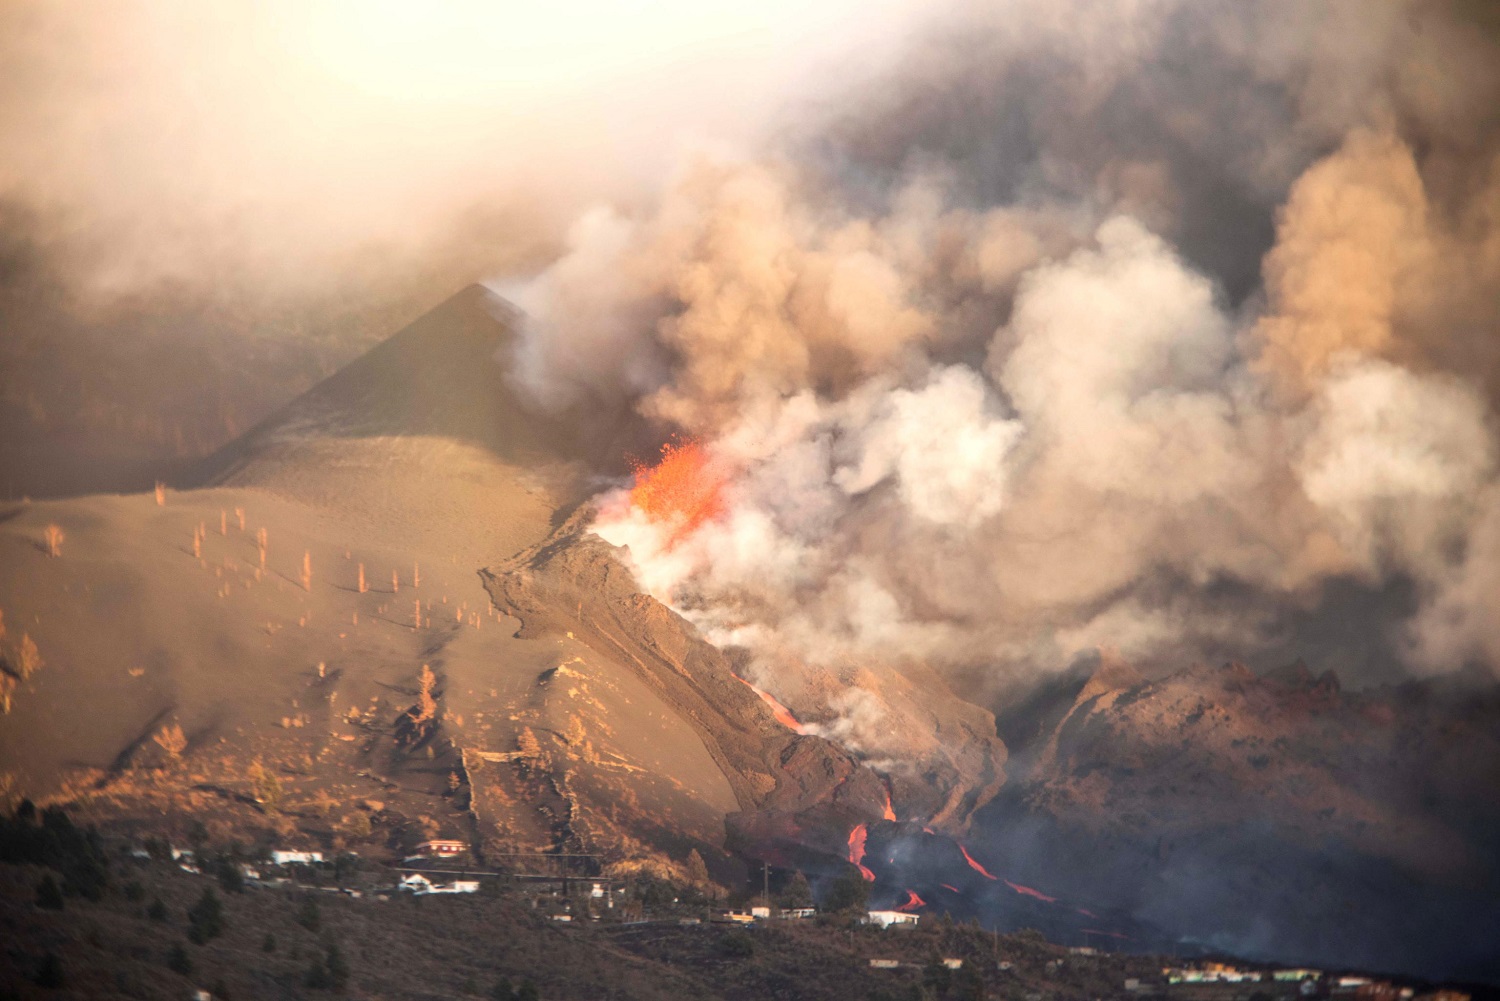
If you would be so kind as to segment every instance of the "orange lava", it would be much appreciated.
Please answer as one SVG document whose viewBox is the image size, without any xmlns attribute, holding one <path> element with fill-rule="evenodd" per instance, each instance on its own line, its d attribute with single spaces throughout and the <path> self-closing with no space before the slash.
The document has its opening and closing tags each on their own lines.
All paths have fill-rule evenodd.
<svg viewBox="0 0 1500 1001">
<path fill-rule="evenodd" d="M 1055 903 L 1057 898 L 1044 894 L 1037 890 L 1026 886 L 1005 880 L 1006 885 L 1010 887 L 1019 894 L 1033 897 L 1048 903 Z"/>
<path fill-rule="evenodd" d="M 926 906 L 926 902 L 914 891 L 907 889 L 908 897 L 907 901 L 896 908 L 899 911 L 909 911 Z"/>
<path fill-rule="evenodd" d="M 1077 912 L 1082 915 L 1097 919 L 1098 915 L 1084 908 L 1076 908 Z"/>
<path fill-rule="evenodd" d="M 897 817 L 893 809 L 890 792 L 887 788 L 883 813 L 883 820 L 896 821 Z"/>
<path fill-rule="evenodd" d="M 959 848 L 969 866 L 986 878 L 992 880 L 998 879 L 989 872 L 981 865 L 969 854 L 964 846 L 960 844 Z"/>
<path fill-rule="evenodd" d="M 955 887 L 948 884 L 940 884 L 943 888 L 948 890 L 956 894 L 960 894 L 961 896 L 961 891 Z"/>
<path fill-rule="evenodd" d="M 736 679 L 753 690 L 771 710 L 777 721 L 786 727 L 798 733 L 802 733 L 802 726 L 788 709 L 773 696 L 745 679 L 735 675 Z"/>
<path fill-rule="evenodd" d="M 861 863 L 866 853 L 866 843 L 868 835 L 866 825 L 860 824 L 851 830 L 848 840 L 848 861 L 858 868 L 863 878 L 867 881 L 874 882 L 876 878 L 873 872 Z"/>
<path fill-rule="evenodd" d="M 705 523 L 722 515 L 726 509 L 722 493 L 726 482 L 723 474 L 713 468 L 706 450 L 694 440 L 678 443 L 670 442 L 662 446 L 660 459 L 655 466 L 648 467 L 641 463 L 634 463 L 634 484 L 629 495 L 632 506 L 644 513 L 651 521 L 668 525 L 671 530 L 669 544 L 673 544 Z"/>
</svg>

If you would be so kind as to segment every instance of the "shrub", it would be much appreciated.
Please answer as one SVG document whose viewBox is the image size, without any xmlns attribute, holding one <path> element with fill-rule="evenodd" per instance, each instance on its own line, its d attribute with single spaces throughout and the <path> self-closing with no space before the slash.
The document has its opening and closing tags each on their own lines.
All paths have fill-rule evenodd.
<svg viewBox="0 0 1500 1001">
<path fill-rule="evenodd" d="M 122 888 L 123 896 L 127 902 L 137 903 L 144 899 L 144 889 L 139 881 L 131 881 Z"/>
<path fill-rule="evenodd" d="M 720 950 L 723 955 L 729 958 L 748 958 L 754 954 L 754 942 L 746 932 L 736 931 L 726 935 L 720 945 Z"/>
<path fill-rule="evenodd" d="M 193 967 L 193 963 L 182 943 L 174 944 L 167 957 L 166 964 L 168 968 L 177 973 L 184 976 L 191 974 Z"/>
<path fill-rule="evenodd" d="M 50 873 L 44 876 L 38 885 L 36 893 L 36 906 L 43 909 L 61 910 L 65 907 L 61 888 Z"/>
<path fill-rule="evenodd" d="M 211 888 L 206 888 L 196 904 L 188 912 L 189 928 L 188 937 L 194 944 L 201 945 L 222 934 L 225 926 L 222 903 Z"/>
<path fill-rule="evenodd" d="M 146 913 L 148 918 L 153 921 L 160 922 L 165 922 L 168 918 L 168 912 L 166 907 L 160 899 L 156 897 L 148 907 Z"/>
<path fill-rule="evenodd" d="M 22 639 L 17 651 L 17 662 L 16 666 L 23 681 L 28 679 L 39 670 L 45 663 L 39 652 L 38 648 L 27 632 L 23 633 Z"/>
<path fill-rule="evenodd" d="M 47 989 L 59 989 L 65 985 L 65 976 L 60 958 L 54 953 L 50 951 L 43 956 L 33 981 L 37 986 Z"/>
<path fill-rule="evenodd" d="M 313 959 L 304 978 L 305 985 L 314 989 L 342 991 L 347 985 L 351 972 L 336 943 L 330 943 L 324 956 Z"/>
<path fill-rule="evenodd" d="M 261 947 L 262 951 L 266 953 L 271 953 L 276 951 L 277 946 L 277 942 L 274 934 L 268 932 L 263 940 Z"/>
<path fill-rule="evenodd" d="M 181 726 L 175 723 L 164 727 L 153 736 L 153 740 L 174 760 L 178 758 L 187 745 L 187 740 Z"/>
<path fill-rule="evenodd" d="M 315 899 L 308 896 L 303 902 L 300 908 L 296 919 L 299 924 L 310 931 L 317 932 L 321 925 L 321 919 L 319 907 Z"/>
<path fill-rule="evenodd" d="M 226 856 L 219 856 L 214 865 L 214 873 L 221 888 L 228 893 L 241 893 L 244 889 L 244 877 L 239 865 Z"/>
</svg>

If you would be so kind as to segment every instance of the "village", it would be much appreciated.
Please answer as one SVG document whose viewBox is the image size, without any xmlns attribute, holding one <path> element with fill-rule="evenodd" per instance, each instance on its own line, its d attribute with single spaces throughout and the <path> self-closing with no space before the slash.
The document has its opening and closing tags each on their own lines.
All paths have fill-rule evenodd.
<svg viewBox="0 0 1500 1001">
<path fill-rule="evenodd" d="M 458 839 L 431 839 L 418 844 L 396 864 L 371 865 L 349 852 L 337 854 L 311 849 L 269 849 L 262 860 L 238 862 L 236 872 L 246 887 L 330 893 L 361 901 L 386 902 L 396 897 L 422 898 L 481 893 L 505 885 L 554 926 L 602 922 L 622 928 L 731 926 L 751 930 L 832 917 L 813 906 L 773 906 L 767 896 L 740 908 L 712 907 L 708 901 L 656 896 L 650 912 L 626 902 L 629 889 L 620 878 L 559 873 L 528 874 L 473 868 L 468 844 Z M 1286 967 L 1209 960 L 1163 967 L 1157 972 L 1122 978 L 1113 997 L 1178 1001 L 1253 1001 L 1323 999 L 1338 1001 L 1471 1001 L 1470 994 L 1454 989 L 1429 990 L 1372 976 L 1304 967 Z M 978 965 L 990 966 L 983 976 L 1001 980 L 1021 973 L 1017 958 L 1005 958 L 996 934 L 995 956 L 984 963 L 971 956 L 934 956 L 923 962 L 892 956 L 872 956 L 866 961 L 870 970 L 932 978 L 934 969 L 953 974 Z M 868 909 L 847 918 L 859 926 L 897 935 L 947 919 L 898 909 Z M 1053 976 L 1086 970 L 1113 953 L 1091 946 L 1056 947 L 1057 955 L 1044 961 L 1041 972 Z M 185 873 L 205 875 L 193 850 L 167 846 L 169 857 Z M 1003 995 L 1022 1001 L 1048 1001 L 1045 991 L 1024 990 Z M 159 858 L 162 844 L 131 849 L 136 859 Z"/>
</svg>

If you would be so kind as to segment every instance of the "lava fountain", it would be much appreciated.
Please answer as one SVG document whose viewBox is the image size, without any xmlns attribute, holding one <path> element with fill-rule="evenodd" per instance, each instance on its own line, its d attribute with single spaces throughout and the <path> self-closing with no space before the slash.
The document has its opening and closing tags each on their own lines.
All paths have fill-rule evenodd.
<svg viewBox="0 0 1500 1001">
<path fill-rule="evenodd" d="M 634 462 L 634 483 L 629 493 L 630 504 L 653 522 L 669 528 L 668 546 L 674 544 L 704 524 L 723 515 L 726 509 L 723 493 L 727 481 L 722 471 L 715 468 L 707 451 L 695 440 L 679 441 L 662 445 L 660 459 L 654 467 Z"/>
</svg>

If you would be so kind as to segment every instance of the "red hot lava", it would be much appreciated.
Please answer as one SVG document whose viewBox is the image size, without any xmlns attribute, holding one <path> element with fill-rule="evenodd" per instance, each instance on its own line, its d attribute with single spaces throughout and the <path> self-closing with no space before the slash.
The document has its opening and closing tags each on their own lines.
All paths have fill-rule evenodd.
<svg viewBox="0 0 1500 1001">
<path fill-rule="evenodd" d="M 736 679 L 754 691 L 759 697 L 771 710 L 776 720 L 787 728 L 799 733 L 803 732 L 802 726 L 788 709 L 772 695 L 744 678 L 735 675 Z"/>
<path fill-rule="evenodd" d="M 987 879 L 994 880 L 998 878 L 989 872 L 970 855 L 962 844 L 959 845 L 960 850 L 968 865 Z"/>
<path fill-rule="evenodd" d="M 690 440 L 680 443 L 668 443 L 662 446 L 660 460 L 654 467 L 634 462 L 634 484 L 629 495 L 631 504 L 652 521 L 671 525 L 670 544 L 674 544 L 706 522 L 719 517 L 726 509 L 723 492 L 726 481 L 722 472 L 714 467 L 706 450 L 697 442 Z"/>
<path fill-rule="evenodd" d="M 858 824 L 850 833 L 848 840 L 848 861 L 859 869 L 862 877 L 867 881 L 874 882 L 876 878 L 874 873 L 861 863 L 866 853 L 866 842 L 868 835 L 866 824 Z"/>
<path fill-rule="evenodd" d="M 883 815 L 883 819 L 892 822 L 897 821 L 897 817 L 893 809 L 889 787 L 887 787 Z"/>
<path fill-rule="evenodd" d="M 1006 885 L 1019 894 L 1033 897 L 1048 903 L 1055 903 L 1057 898 L 1045 894 L 1033 888 L 1018 884 L 1005 880 Z"/>
<path fill-rule="evenodd" d="M 907 901 L 896 908 L 899 911 L 911 911 L 926 906 L 925 901 L 914 891 L 907 889 L 908 898 Z"/>
</svg>

